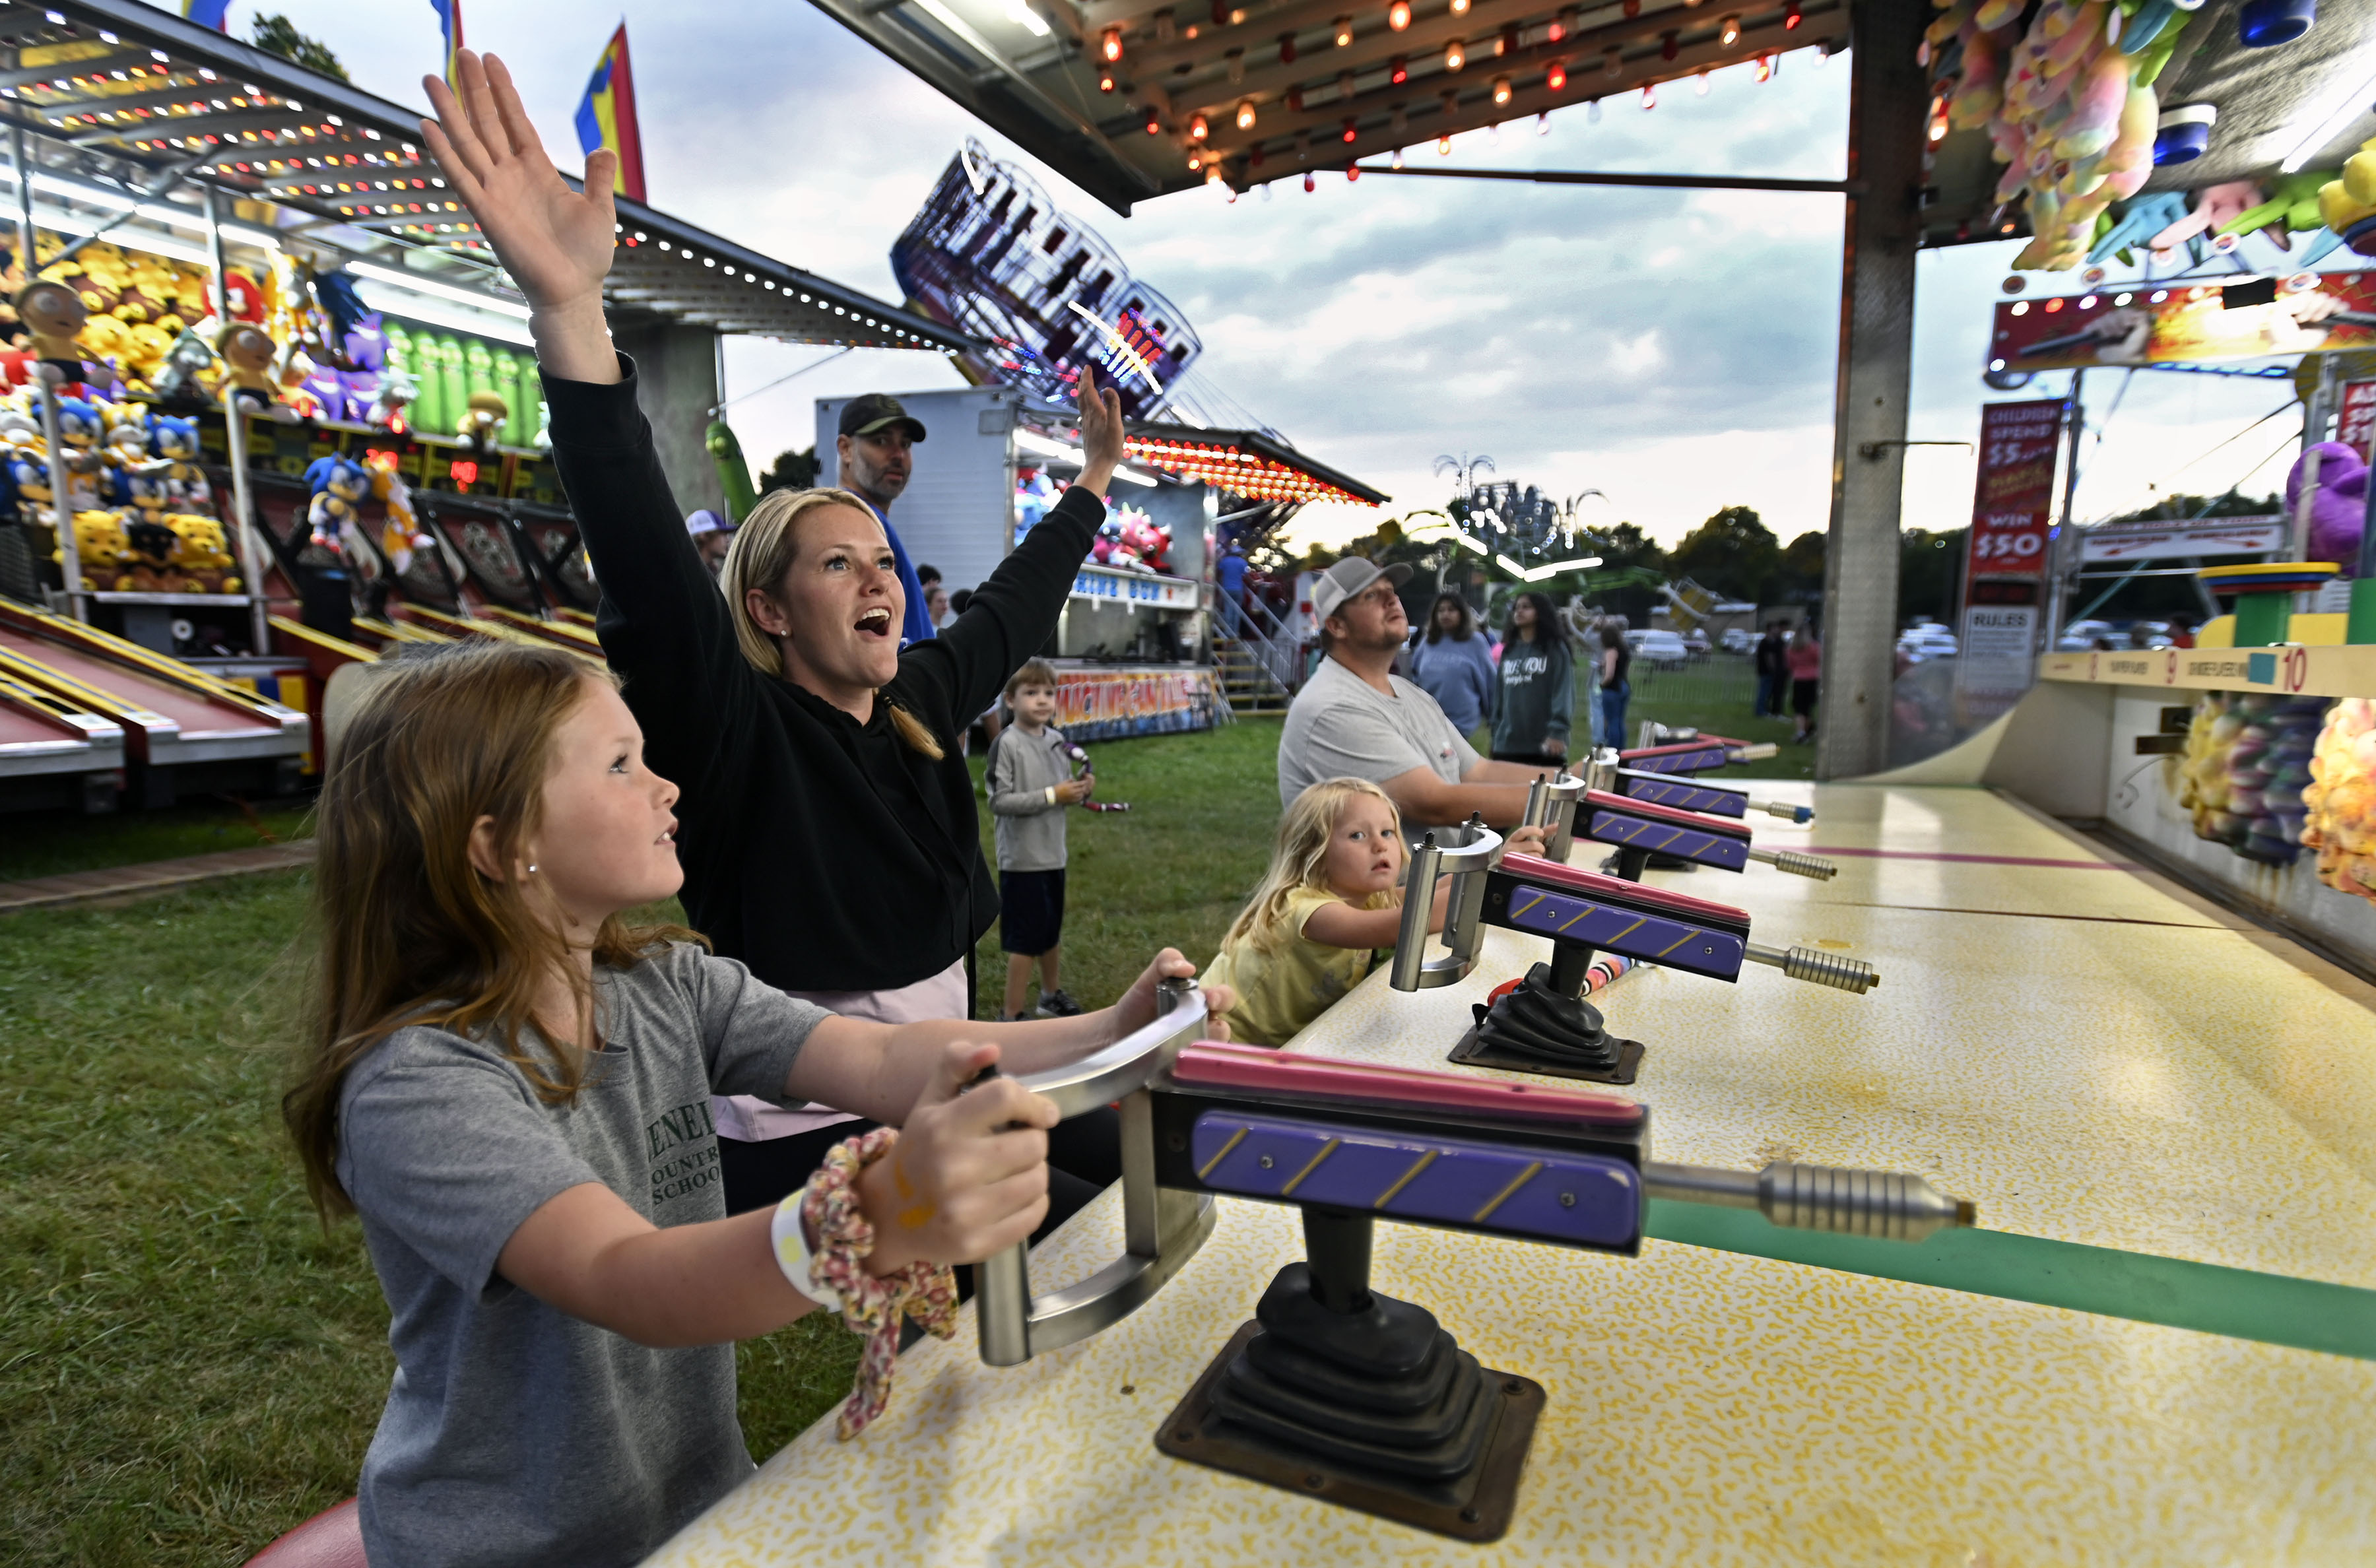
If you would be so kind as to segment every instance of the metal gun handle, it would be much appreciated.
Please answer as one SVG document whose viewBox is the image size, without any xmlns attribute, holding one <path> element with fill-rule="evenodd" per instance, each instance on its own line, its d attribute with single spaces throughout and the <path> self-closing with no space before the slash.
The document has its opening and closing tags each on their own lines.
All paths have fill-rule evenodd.
<svg viewBox="0 0 2376 1568">
<path fill-rule="evenodd" d="M 1565 864 L 1573 843 L 1574 814 L 1587 787 L 1586 780 L 1561 767 L 1554 776 L 1538 776 L 1531 785 L 1521 826 L 1546 828 L 1545 858 Z"/>
<path fill-rule="evenodd" d="M 1388 980 L 1394 989 L 1408 992 L 1456 983 L 1473 969 L 1483 930 L 1482 911 L 1487 874 L 1503 844 L 1502 837 L 1474 819 L 1467 825 L 1427 832 L 1414 852 L 1406 884 L 1402 918 Z M 1429 917 L 1438 879 L 1448 873 L 1454 879 L 1443 937 L 1447 953 L 1432 960 L 1425 956 Z M 1439 843 L 1440 835 L 1455 838 L 1450 845 Z"/>
<path fill-rule="evenodd" d="M 1208 1031 L 1208 1005 L 1194 980 L 1162 981 L 1157 1019 L 1076 1063 L 1020 1078 L 1023 1087 L 1051 1098 L 1064 1119 L 1120 1101 L 1126 1252 L 1086 1280 L 1040 1297 L 1031 1294 L 1027 1245 L 1019 1243 L 976 1265 L 976 1306 L 980 1358 L 990 1365 L 1018 1365 L 1035 1354 L 1075 1342 L 1118 1322 L 1148 1299 L 1198 1251 L 1215 1225 L 1213 1198 L 1157 1186 L 1152 1114 L 1146 1086 L 1167 1073 L 1181 1049 Z"/>
</svg>

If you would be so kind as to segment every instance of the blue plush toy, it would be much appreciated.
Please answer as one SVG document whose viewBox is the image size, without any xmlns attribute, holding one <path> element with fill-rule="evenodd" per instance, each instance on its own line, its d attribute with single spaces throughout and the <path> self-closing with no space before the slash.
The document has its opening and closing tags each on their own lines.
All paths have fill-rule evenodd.
<svg viewBox="0 0 2376 1568">
<path fill-rule="evenodd" d="M 312 493 L 307 514 L 312 543 L 334 551 L 340 549 L 341 529 L 361 524 L 357 505 L 372 490 L 369 470 L 343 456 L 333 455 L 317 459 L 307 469 L 304 475 Z"/>
</svg>

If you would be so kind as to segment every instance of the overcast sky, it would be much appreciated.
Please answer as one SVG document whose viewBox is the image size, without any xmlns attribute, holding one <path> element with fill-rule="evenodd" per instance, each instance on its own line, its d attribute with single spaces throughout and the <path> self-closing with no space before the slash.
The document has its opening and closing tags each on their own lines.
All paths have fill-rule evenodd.
<svg viewBox="0 0 2376 1568">
<path fill-rule="evenodd" d="M 626 0 L 651 203 L 750 247 L 896 302 L 887 251 L 966 135 L 1022 163 L 1193 319 L 1205 343 L 1202 375 L 1311 454 L 1393 494 L 1387 515 L 1443 502 L 1437 454 L 1491 454 L 1500 475 L 1562 496 L 1598 487 L 1612 509 L 1669 542 L 1722 505 L 1752 505 L 1785 540 L 1826 523 L 1842 202 L 1833 196 L 1638 191 L 1320 174 L 1314 194 L 1289 181 L 1230 205 L 1210 190 L 1162 197 L 1119 219 L 805 3 Z M 1457 139 L 1446 165 L 1839 176 L 1848 70 L 1800 51 L 1764 85 L 1741 67 L 1715 75 L 1705 97 L 1670 87 L 1646 113 L 1631 99 L 1554 113 L 1543 137 L 1529 120 Z M 2149 503 L 2156 481 L 2195 491 L 2276 484 L 2290 415 L 2204 458 L 2204 452 L 2292 396 L 2285 383 L 2145 373 L 2085 455 L 2077 510 L 2084 519 Z M 2012 244 L 1924 252 L 1920 263 L 1913 438 L 1969 442 L 1990 393 L 1978 379 L 1987 324 Z M 465 0 L 468 42 L 505 57 L 557 161 L 574 171 L 579 158 L 570 119 L 618 12 L 562 0 Z M 406 105 L 425 106 L 418 77 L 440 65 L 440 37 L 428 0 L 267 0 L 339 54 L 358 86 Z M 944 362 L 920 354 L 868 350 L 737 405 L 730 416 L 754 464 L 813 440 L 814 398 L 960 385 Z M 1908 454 L 1905 521 L 1910 526 L 1961 527 L 1972 506 L 1971 454 L 1938 446 Z M 826 350 L 731 339 L 728 395 L 754 390 Z M 1302 538 L 1337 539 L 1371 528 L 1382 513 L 1348 508 L 1306 513 Z M 2121 378 L 2099 372 L 2085 401 L 2108 406 Z M 230 27 L 244 38 L 257 6 L 237 0 Z M 2061 375 L 2022 396 L 2061 393 Z"/>
</svg>

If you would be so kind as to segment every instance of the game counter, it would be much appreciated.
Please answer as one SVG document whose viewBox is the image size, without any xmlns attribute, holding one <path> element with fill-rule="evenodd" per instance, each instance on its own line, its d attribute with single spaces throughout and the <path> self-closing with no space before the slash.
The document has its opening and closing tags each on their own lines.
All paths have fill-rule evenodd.
<svg viewBox="0 0 2376 1568">
<path fill-rule="evenodd" d="M 908 1351 L 888 1414 L 849 1444 L 821 1420 L 650 1561 L 658 1564 L 764 1563 L 822 1551 L 840 1561 L 1209 1563 L 1325 1561 L 1704 1564 L 2358 1562 L 2376 1553 L 2376 1361 L 2025 1301 L 1793 1262 L 1734 1251 L 1647 1237 L 1637 1259 L 1393 1223 L 1375 1227 L 1375 1288 L 1427 1306 L 1481 1363 L 1538 1380 L 1547 1394 L 1506 1536 L 1472 1545 L 1166 1456 L 1155 1431 L 1304 1240 L 1292 1208 L 1221 1197 L 1212 1238 L 1155 1297 L 1114 1327 L 1011 1368 L 983 1365 L 969 1307 L 954 1340 Z M 2128 868 L 2019 805 L 1978 789 L 1776 786 L 1818 808 L 1812 826 L 1758 833 L 1835 859 L 1836 879 L 1651 872 L 1650 881 L 1750 910 L 1762 937 L 1862 957 L 1883 980 L 1861 997 L 1747 971 L 1738 984 L 1639 968 L 1597 997 L 1611 1030 L 1649 1048 L 1628 1096 L 1651 1106 L 1655 1158 L 1753 1170 L 1776 1158 L 1915 1172 L 1978 1205 L 1984 1229 L 2359 1289 L 2376 1284 L 2376 1033 L 2356 981 Z M 1467 980 L 1399 993 L 1377 972 L 1289 1046 L 1300 1052 L 1434 1069 L 1489 992 L 1548 954 L 1549 941 L 1491 928 Z M 1119 1188 L 1079 1214 L 1032 1255 L 1041 1289 L 1087 1276 L 1121 1245 Z"/>
</svg>

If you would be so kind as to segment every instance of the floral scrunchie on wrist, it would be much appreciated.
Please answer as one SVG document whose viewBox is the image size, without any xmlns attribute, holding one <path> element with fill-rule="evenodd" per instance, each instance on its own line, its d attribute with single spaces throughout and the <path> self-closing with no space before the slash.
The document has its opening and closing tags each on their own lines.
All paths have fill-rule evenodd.
<svg viewBox="0 0 2376 1568">
<path fill-rule="evenodd" d="M 854 1386 L 838 1417 L 837 1436 L 846 1442 L 873 1421 L 886 1407 L 904 1318 L 912 1317 L 927 1331 L 942 1339 L 954 1338 L 957 1302 L 954 1272 L 948 1265 L 919 1261 L 879 1278 L 862 1266 L 874 1246 L 874 1229 L 861 1210 L 856 1184 L 860 1172 L 890 1151 L 898 1134 L 891 1128 L 879 1128 L 835 1146 L 802 1193 L 784 1200 L 787 1206 L 797 1205 L 799 1217 L 814 1247 L 810 1268 L 814 1283 L 838 1294 L 845 1325 L 866 1337 Z M 794 1278 L 796 1289 L 810 1283 Z"/>
</svg>

